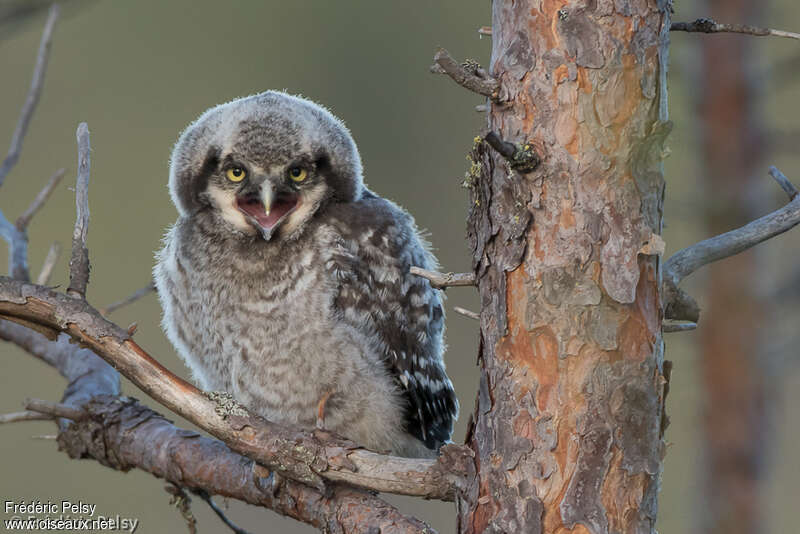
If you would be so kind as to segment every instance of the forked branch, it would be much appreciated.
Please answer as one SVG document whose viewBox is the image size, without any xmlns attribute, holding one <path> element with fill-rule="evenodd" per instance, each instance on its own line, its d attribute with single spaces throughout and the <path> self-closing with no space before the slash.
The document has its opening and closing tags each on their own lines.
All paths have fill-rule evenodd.
<svg viewBox="0 0 800 534">
<path fill-rule="evenodd" d="M 708 264 L 742 252 L 760 243 L 787 231 L 800 223 L 800 196 L 796 187 L 775 167 L 771 167 L 769 173 L 780 185 L 790 198 L 790 202 L 783 207 L 742 227 L 702 241 L 681 250 L 673 255 L 665 262 L 663 270 L 665 301 L 665 317 L 669 319 L 677 319 L 695 322 L 699 319 L 699 308 L 694 300 L 677 286 L 683 279 L 702 267 Z"/>
</svg>

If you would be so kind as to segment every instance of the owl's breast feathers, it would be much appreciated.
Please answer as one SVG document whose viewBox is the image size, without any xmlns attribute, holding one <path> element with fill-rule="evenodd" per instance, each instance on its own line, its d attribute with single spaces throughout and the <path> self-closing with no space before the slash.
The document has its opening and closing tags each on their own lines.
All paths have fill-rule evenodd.
<svg viewBox="0 0 800 534">
<path fill-rule="evenodd" d="M 411 217 L 394 204 L 367 191 L 362 199 L 354 203 L 333 204 L 328 208 L 326 217 L 340 238 L 336 252 L 325 266 L 338 286 L 334 302 L 335 313 L 375 341 L 387 369 L 407 401 L 406 430 L 432 449 L 437 449 L 450 438 L 458 409 L 458 402 L 442 358 L 444 319 L 441 295 L 427 280 L 410 274 L 409 269 L 413 265 L 428 269 L 436 268 L 436 262 L 417 230 Z"/>
</svg>

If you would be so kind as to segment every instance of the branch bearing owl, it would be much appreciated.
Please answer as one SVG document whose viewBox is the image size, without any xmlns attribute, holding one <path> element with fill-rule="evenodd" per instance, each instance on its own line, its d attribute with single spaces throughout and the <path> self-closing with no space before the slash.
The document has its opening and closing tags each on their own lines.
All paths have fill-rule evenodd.
<svg viewBox="0 0 800 534">
<path fill-rule="evenodd" d="M 181 134 L 171 157 L 169 191 L 180 216 L 166 235 L 153 272 L 164 312 L 163 328 L 203 389 L 229 392 L 250 410 L 276 422 L 309 428 L 321 425 L 373 450 L 411 457 L 431 457 L 449 439 L 459 406 L 443 361 L 444 314 L 440 292 L 408 271 L 412 265 L 435 270 L 436 261 L 407 211 L 365 187 L 359 153 L 347 128 L 327 110 L 305 99 L 272 90 L 220 105 L 205 112 Z"/>
</svg>

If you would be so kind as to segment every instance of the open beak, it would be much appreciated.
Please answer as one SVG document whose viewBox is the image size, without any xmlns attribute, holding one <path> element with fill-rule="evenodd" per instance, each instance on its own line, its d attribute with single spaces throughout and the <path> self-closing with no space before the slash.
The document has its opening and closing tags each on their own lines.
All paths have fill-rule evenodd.
<svg viewBox="0 0 800 534">
<path fill-rule="evenodd" d="M 269 180 L 265 180 L 256 191 L 237 195 L 236 201 L 238 209 L 243 213 L 250 224 L 259 231 L 264 240 L 269 241 L 277 229 L 298 206 L 300 201 L 298 193 L 288 190 L 277 190 Z"/>
</svg>

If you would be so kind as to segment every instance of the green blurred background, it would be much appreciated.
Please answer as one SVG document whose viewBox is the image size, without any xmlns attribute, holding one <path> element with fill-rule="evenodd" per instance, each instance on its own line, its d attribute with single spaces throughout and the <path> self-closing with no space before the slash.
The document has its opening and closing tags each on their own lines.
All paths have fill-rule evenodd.
<svg viewBox="0 0 800 534">
<path fill-rule="evenodd" d="M 30 228 L 30 265 L 36 274 L 52 240 L 69 246 L 74 218 L 75 130 L 79 121 L 87 121 L 92 135 L 91 224 L 88 238 L 93 269 L 88 298 L 100 308 L 147 284 L 161 236 L 176 215 L 166 190 L 168 155 L 180 131 L 206 108 L 233 98 L 273 88 L 301 94 L 327 106 L 348 124 L 360 148 L 369 187 L 407 207 L 430 235 L 444 269 L 458 271 L 470 268 L 465 236 L 466 192 L 459 186 L 466 166 L 465 155 L 485 117 L 473 109 L 480 99 L 427 70 L 436 47 L 445 46 L 458 58 L 472 57 L 487 65 L 492 41 L 479 38 L 476 29 L 491 22 L 489 2 L 254 2 L 108 0 L 103 2 L 67 2 L 57 28 L 43 96 L 27 136 L 20 161 L 0 190 L 0 206 L 13 221 L 56 168 L 67 167 L 67 177 Z M 0 495 L 2 499 L 81 500 L 98 505 L 98 513 L 140 518 L 139 532 L 183 532 L 186 528 L 178 511 L 171 507 L 162 481 L 140 472 L 118 473 L 91 461 L 70 461 L 52 442 L 31 437 L 55 432 L 51 423 L 23 423 L 0 428 Z M 793 446 L 800 438 L 800 369 L 796 346 L 797 305 L 782 306 L 782 333 L 766 322 L 754 326 L 754 334 L 772 339 L 777 348 L 769 353 L 771 415 L 767 475 L 764 480 L 765 532 L 795 532 L 794 507 L 800 502 L 800 459 Z M 667 337 L 667 357 L 676 363 L 667 407 L 672 419 L 660 501 L 659 530 L 665 533 L 690 532 L 703 514 L 699 378 L 696 368 L 698 334 L 686 333 Z M 702 210 L 709 192 L 699 170 L 698 123 L 690 97 L 699 76 L 696 45 L 701 40 L 723 36 L 672 35 L 671 114 L 676 126 L 669 143 L 673 154 L 667 161 L 666 241 L 669 253 L 704 237 Z M 800 53 L 797 41 L 760 39 L 757 45 L 764 78 L 763 118 L 770 131 L 785 133 L 770 149 L 768 159 L 800 184 L 800 161 L 791 141 L 799 130 L 800 76 L 773 83 L 769 68 Z M 29 84 L 45 12 L 0 26 L 0 149 L 7 147 Z M 477 324 L 452 312 L 454 304 L 477 310 L 477 297 L 468 288 L 448 291 L 448 367 L 464 409 L 454 437 L 461 441 L 476 389 Z M 17 411 L 25 396 L 59 400 L 65 384 L 57 373 L 14 347 L 0 344 L 0 412 Z M 186 377 L 187 372 L 159 328 L 160 309 L 153 294 L 111 316 L 120 325 L 138 322 L 137 341 L 171 369 Z M 780 286 L 798 268 L 799 229 L 762 246 L 764 295 Z M 252 532 L 312 532 L 309 528 L 267 511 L 231 501 L 228 516 Z M 454 531 L 453 506 L 392 497 L 392 501 L 446 533 Z M 775 0 L 763 17 L 766 24 L 790 30 L 800 30 L 800 7 L 790 0 Z M 194 503 L 201 533 L 227 531 L 202 502 Z M 771 210 L 785 203 L 785 197 L 766 175 L 760 187 Z M 692 3 L 679 2 L 675 20 L 690 20 L 702 15 Z M 699 272 L 685 284 L 702 303 L 705 272 Z M 52 283 L 67 286 L 67 257 L 60 258 Z M 165 412 L 127 382 L 124 391 Z M 8 257 L 2 246 L 0 262 Z"/>
</svg>

